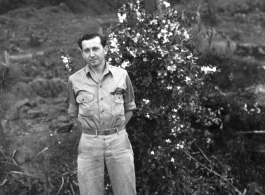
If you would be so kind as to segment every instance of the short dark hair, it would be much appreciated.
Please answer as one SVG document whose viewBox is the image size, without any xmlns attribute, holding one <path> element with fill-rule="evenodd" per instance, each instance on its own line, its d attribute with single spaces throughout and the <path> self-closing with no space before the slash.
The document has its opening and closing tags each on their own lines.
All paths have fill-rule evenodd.
<svg viewBox="0 0 265 195">
<path fill-rule="evenodd" d="M 94 39 L 92 38 L 98 37 L 100 38 L 101 44 L 104 48 L 105 47 L 107 43 L 107 38 L 97 33 L 91 33 L 83 35 L 80 39 L 79 37 L 78 44 L 79 46 L 82 51 L 82 41 L 87 40 Z"/>
</svg>

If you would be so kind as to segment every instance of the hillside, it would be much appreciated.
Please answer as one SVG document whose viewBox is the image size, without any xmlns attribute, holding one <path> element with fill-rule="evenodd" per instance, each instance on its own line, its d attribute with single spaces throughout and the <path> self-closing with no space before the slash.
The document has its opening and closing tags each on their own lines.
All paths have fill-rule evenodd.
<svg viewBox="0 0 265 195">
<path fill-rule="evenodd" d="M 41 4 L 36 1 L 23 1 L 19 2 L 14 0 L 18 4 L 3 4 L 8 1 L 0 1 L 0 5 L 5 6 L 0 9 L 0 30 L 0 53 L 6 51 L 10 53 L 12 64 L 20 68 L 19 81 L 9 99 L 12 103 L 6 113 L 5 119 L 1 120 L 8 146 L 6 151 L 9 156 L 0 157 L 16 162 L 17 166 L 8 166 L 0 162 L 0 165 L 9 171 L 17 171 L 24 174 L 20 177 L 17 173 L 12 173 L 13 183 L 5 172 L 0 172 L 0 184 L 6 184 L 0 186 L 0 193 L 9 192 L 14 188 L 14 193 L 26 188 L 24 184 L 31 181 L 25 181 L 27 176 L 34 178 L 41 178 L 48 181 L 47 173 L 52 175 L 53 168 L 62 174 L 66 171 L 75 189 L 77 188 L 74 184 L 75 179 L 74 171 L 77 145 L 80 132 L 74 131 L 68 134 L 58 134 L 56 131 L 60 126 L 71 123 L 67 111 L 66 86 L 67 79 L 70 74 L 63 65 L 59 52 L 63 51 L 69 54 L 73 59 L 74 65 L 76 70 L 84 66 L 77 44 L 78 38 L 85 33 L 95 31 L 101 26 L 105 29 L 117 23 L 117 17 L 116 13 L 117 7 L 125 1 L 110 1 L 100 0 L 86 1 L 49 1 Z M 228 83 L 228 75 L 217 81 L 225 87 L 244 88 L 251 87 L 254 83 L 264 85 L 265 35 L 265 2 L 261 0 L 216 0 L 216 12 L 217 22 L 213 26 L 209 21 L 209 12 L 206 1 L 202 1 L 201 12 L 204 27 L 214 27 L 221 40 L 230 40 L 236 43 L 237 49 L 234 55 L 236 62 L 233 66 L 233 71 L 236 81 Z M 174 6 L 179 11 L 193 12 L 197 9 L 197 0 L 186 1 L 182 0 L 176 1 L 172 0 L 171 3 L 176 2 Z M 252 67 L 254 71 L 246 71 L 242 73 L 244 67 Z M 224 64 L 225 69 L 230 71 L 229 64 Z M 3 56 L 0 56 L 0 61 L 3 61 Z M 62 183 L 58 179 L 58 186 Z M 4 181 L 10 179 L 10 183 Z M 48 162 L 42 159 L 49 159 Z M 74 125 L 73 130 L 77 130 Z"/>
</svg>

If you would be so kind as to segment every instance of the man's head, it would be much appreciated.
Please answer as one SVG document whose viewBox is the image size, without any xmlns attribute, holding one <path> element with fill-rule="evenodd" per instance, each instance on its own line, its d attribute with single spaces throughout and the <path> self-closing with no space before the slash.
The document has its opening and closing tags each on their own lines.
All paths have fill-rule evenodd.
<svg viewBox="0 0 265 195">
<path fill-rule="evenodd" d="M 92 68 L 103 68 L 105 65 L 105 55 L 107 54 L 108 48 L 106 45 L 106 39 L 98 34 L 97 33 L 94 33 L 90 34 L 85 34 L 83 37 L 79 39 L 78 44 L 81 50 L 81 53 L 87 64 Z"/>
<path fill-rule="evenodd" d="M 92 39 L 96 37 L 99 37 L 100 38 L 100 42 L 103 47 L 104 48 L 107 44 L 107 39 L 103 36 L 99 35 L 101 34 L 95 33 L 89 33 L 91 34 L 86 34 L 81 37 L 78 41 L 79 48 L 82 50 L 82 43 L 84 40 L 88 40 Z"/>
</svg>

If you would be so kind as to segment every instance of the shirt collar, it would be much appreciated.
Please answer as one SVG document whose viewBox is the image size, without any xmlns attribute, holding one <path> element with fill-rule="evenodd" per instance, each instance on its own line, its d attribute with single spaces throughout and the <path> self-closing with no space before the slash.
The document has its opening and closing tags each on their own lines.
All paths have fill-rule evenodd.
<svg viewBox="0 0 265 195">
<path fill-rule="evenodd" d="M 103 73 L 104 75 L 108 73 L 108 72 L 113 73 L 112 71 L 112 67 L 110 66 L 108 62 L 106 62 L 106 66 L 105 69 Z M 89 71 L 91 71 L 89 66 L 87 64 L 85 67 L 85 71 L 86 75 L 89 75 L 87 74 L 91 72 Z"/>
</svg>

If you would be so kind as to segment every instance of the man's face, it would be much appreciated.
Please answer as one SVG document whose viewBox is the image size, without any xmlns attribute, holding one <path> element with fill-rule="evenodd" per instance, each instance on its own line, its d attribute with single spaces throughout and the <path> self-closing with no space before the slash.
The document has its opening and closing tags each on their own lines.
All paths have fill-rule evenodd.
<svg viewBox="0 0 265 195">
<path fill-rule="evenodd" d="M 83 57 L 87 63 L 90 67 L 95 67 L 104 66 L 105 64 L 105 56 L 107 53 L 107 47 L 103 48 L 103 47 L 101 44 L 100 38 L 99 37 L 95 37 L 95 38 L 88 40 L 86 40 L 82 41 L 82 50 L 81 52 Z"/>
</svg>

